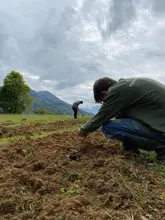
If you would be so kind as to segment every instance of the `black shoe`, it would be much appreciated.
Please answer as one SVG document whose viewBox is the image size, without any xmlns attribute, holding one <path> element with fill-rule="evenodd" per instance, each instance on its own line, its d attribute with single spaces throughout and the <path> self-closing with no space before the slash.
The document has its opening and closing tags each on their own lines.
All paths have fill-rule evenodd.
<svg viewBox="0 0 165 220">
<path fill-rule="evenodd" d="M 128 152 L 132 153 L 130 152 L 134 153 L 139 154 L 140 152 L 139 148 L 137 147 L 133 144 L 130 144 L 132 143 L 127 141 L 127 143 L 125 140 L 122 144 L 122 147 L 124 151 Z"/>
</svg>

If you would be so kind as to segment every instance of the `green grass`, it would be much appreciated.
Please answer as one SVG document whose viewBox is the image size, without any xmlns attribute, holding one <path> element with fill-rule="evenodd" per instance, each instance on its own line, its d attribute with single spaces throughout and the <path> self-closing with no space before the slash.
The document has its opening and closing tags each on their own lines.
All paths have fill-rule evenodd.
<svg viewBox="0 0 165 220">
<path fill-rule="evenodd" d="M 0 146 L 5 146 L 11 143 L 15 143 L 21 140 L 25 139 L 25 137 L 23 136 L 13 136 L 15 137 L 1 138 L 0 141 Z"/>
<path fill-rule="evenodd" d="M 78 130 L 79 127 L 77 126 L 75 126 L 71 128 L 61 129 L 58 130 L 45 132 L 43 131 L 38 132 L 31 135 L 30 136 L 33 140 L 46 137 L 53 134 L 60 134 L 64 132 L 72 132 Z M 17 136 L 5 138 L 1 138 L 0 141 L 0 146 L 6 146 L 12 143 L 16 143 L 21 140 L 25 140 L 26 138 L 26 136 L 22 136 L 24 135 L 20 136 Z"/>
<path fill-rule="evenodd" d="M 54 131 L 42 132 L 42 131 L 38 133 L 34 133 L 31 137 L 32 139 L 36 139 L 46 137 L 53 134 L 60 134 L 64 132 L 72 132 L 78 130 L 79 127 L 71 127 L 73 128 L 60 129 L 57 131 L 58 130 Z"/>
<path fill-rule="evenodd" d="M 164 179 L 165 177 L 165 166 L 157 166 L 159 165 L 155 166 L 156 167 L 152 168 L 154 171 L 155 172 L 162 176 Z"/>
<path fill-rule="evenodd" d="M 0 114 L 0 123 L 5 123 L 5 122 L 11 126 L 16 126 L 18 124 L 23 124 L 40 123 L 48 123 L 57 121 L 62 120 L 72 120 L 73 118 L 73 116 L 71 115 L 10 115 Z M 87 119 L 90 117 L 85 117 L 82 119 Z M 79 117 L 80 119 L 83 117 Z"/>
<path fill-rule="evenodd" d="M 61 194 L 64 196 L 74 196 L 80 193 L 80 187 L 81 181 L 79 180 L 75 180 L 68 188 L 62 187 L 60 190 Z"/>
<path fill-rule="evenodd" d="M 0 125 L 1 123 L 4 125 L 2 126 L 13 127 L 18 126 L 22 124 L 30 124 L 41 123 L 39 124 L 46 123 L 52 123 L 61 120 L 75 120 L 72 118 L 74 117 L 70 115 L 64 116 L 66 115 L 6 115 L 0 114 Z M 73 126 L 70 128 L 66 128 L 54 131 L 43 132 L 42 130 L 39 132 L 35 133 L 32 135 L 31 136 L 32 139 L 36 139 L 46 137 L 49 135 L 56 133 L 61 133 L 66 131 L 71 132 L 71 131 L 75 131 L 80 127 L 76 125 L 77 126 Z M 18 141 L 26 138 L 26 136 L 13 136 L 15 137 L 4 138 L 0 138 L 0 146 L 5 146 L 9 144 L 18 142 Z M 90 118 L 88 117 L 79 117 L 79 119 L 87 120 Z M 4 122 L 8 123 L 5 125 L 2 123 L 6 123 Z"/>
</svg>

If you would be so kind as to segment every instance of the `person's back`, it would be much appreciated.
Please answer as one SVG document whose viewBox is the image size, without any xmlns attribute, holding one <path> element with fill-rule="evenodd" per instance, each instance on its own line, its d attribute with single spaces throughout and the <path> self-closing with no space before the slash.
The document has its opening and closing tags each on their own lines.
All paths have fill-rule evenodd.
<svg viewBox="0 0 165 220">
<path fill-rule="evenodd" d="M 131 78 L 129 79 L 123 79 L 118 82 L 111 87 L 109 89 L 106 96 L 101 109 L 94 117 L 92 120 L 92 126 L 86 126 L 85 125 L 85 130 L 88 130 L 89 127 L 89 132 L 94 129 L 99 127 L 103 124 L 120 114 L 120 117 L 128 118 L 132 118 L 137 120 L 143 123 L 148 125 L 157 130 L 165 133 L 165 86 L 162 84 L 154 80 L 146 78 Z"/>
<path fill-rule="evenodd" d="M 125 100 L 127 97 L 127 101 L 123 100 L 120 101 L 125 103 L 125 105 L 120 111 L 121 116 L 124 117 L 132 118 L 138 120 L 138 121 L 148 125 L 154 129 L 158 131 L 163 132 L 165 136 L 165 85 L 162 84 L 154 80 L 146 78 L 132 78 L 134 79 L 129 79 L 123 80 L 115 85 L 112 89 L 122 91 L 125 93 Z"/>
<path fill-rule="evenodd" d="M 101 78 L 95 82 L 94 87 L 94 95 L 96 102 L 103 102 L 102 106 L 97 114 L 80 128 L 80 136 L 86 136 L 87 134 L 96 130 L 102 125 L 102 130 L 105 135 L 110 138 L 117 139 L 123 142 L 123 146 L 126 144 L 129 149 L 141 147 L 142 149 L 151 150 L 155 150 L 158 154 L 159 160 L 163 160 L 163 164 L 165 161 L 165 85 L 162 84 L 154 80 L 147 78 L 135 78 L 123 79 L 116 82 L 109 78 Z M 116 120 L 111 120 L 112 118 L 116 118 Z"/>
<path fill-rule="evenodd" d="M 82 101 L 75 101 L 72 105 L 73 108 L 78 108 L 79 105 L 83 103 Z"/>
<path fill-rule="evenodd" d="M 83 104 L 83 101 L 75 101 L 72 105 L 72 109 L 74 113 L 74 117 L 76 120 L 78 111 L 83 115 L 80 111 L 78 107 L 79 107 L 80 104 Z"/>
</svg>

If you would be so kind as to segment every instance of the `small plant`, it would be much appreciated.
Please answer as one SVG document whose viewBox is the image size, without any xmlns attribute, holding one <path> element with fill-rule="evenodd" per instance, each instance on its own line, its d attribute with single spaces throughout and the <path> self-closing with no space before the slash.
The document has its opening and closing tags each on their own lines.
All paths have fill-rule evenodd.
<svg viewBox="0 0 165 220">
<path fill-rule="evenodd" d="M 143 156 L 146 161 L 152 163 L 150 162 L 155 162 L 156 161 L 156 157 L 157 155 L 155 151 L 151 151 L 141 150 L 140 149 L 141 155 L 142 158 Z"/>
<path fill-rule="evenodd" d="M 161 166 L 157 165 L 153 167 L 152 170 L 156 173 L 157 173 L 164 178 L 161 182 L 160 186 L 161 185 L 163 187 L 165 187 L 165 166 Z M 164 200 L 165 198 L 165 193 L 164 195 Z"/>
<path fill-rule="evenodd" d="M 165 178 L 163 181 L 162 179 L 161 186 L 164 187 L 165 187 Z"/>
<path fill-rule="evenodd" d="M 80 180 L 76 180 L 69 188 L 61 188 L 60 191 L 64 196 L 73 196 L 79 194 L 80 190 L 80 186 L 79 186 L 81 181 Z"/>
<path fill-rule="evenodd" d="M 162 176 L 164 179 L 165 177 L 165 166 L 156 166 L 153 168 L 154 172 L 155 172 Z"/>
</svg>

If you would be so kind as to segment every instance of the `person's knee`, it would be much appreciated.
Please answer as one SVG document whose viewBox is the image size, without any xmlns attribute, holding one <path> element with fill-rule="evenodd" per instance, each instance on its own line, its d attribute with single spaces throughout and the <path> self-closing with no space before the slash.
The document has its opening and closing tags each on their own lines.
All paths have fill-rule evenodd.
<svg viewBox="0 0 165 220">
<path fill-rule="evenodd" d="M 125 136 L 125 132 L 126 131 L 122 130 L 122 121 L 119 119 L 115 120 L 111 120 L 111 121 L 107 123 L 102 126 L 102 131 L 105 136 L 110 138 L 112 139 L 116 139 L 122 141 L 123 141 L 123 140 Z"/>
<path fill-rule="evenodd" d="M 108 134 L 113 133 L 114 129 L 115 129 L 114 122 L 113 121 L 109 121 L 109 122 L 103 125 L 102 127 L 102 131 L 104 134 Z"/>
</svg>

